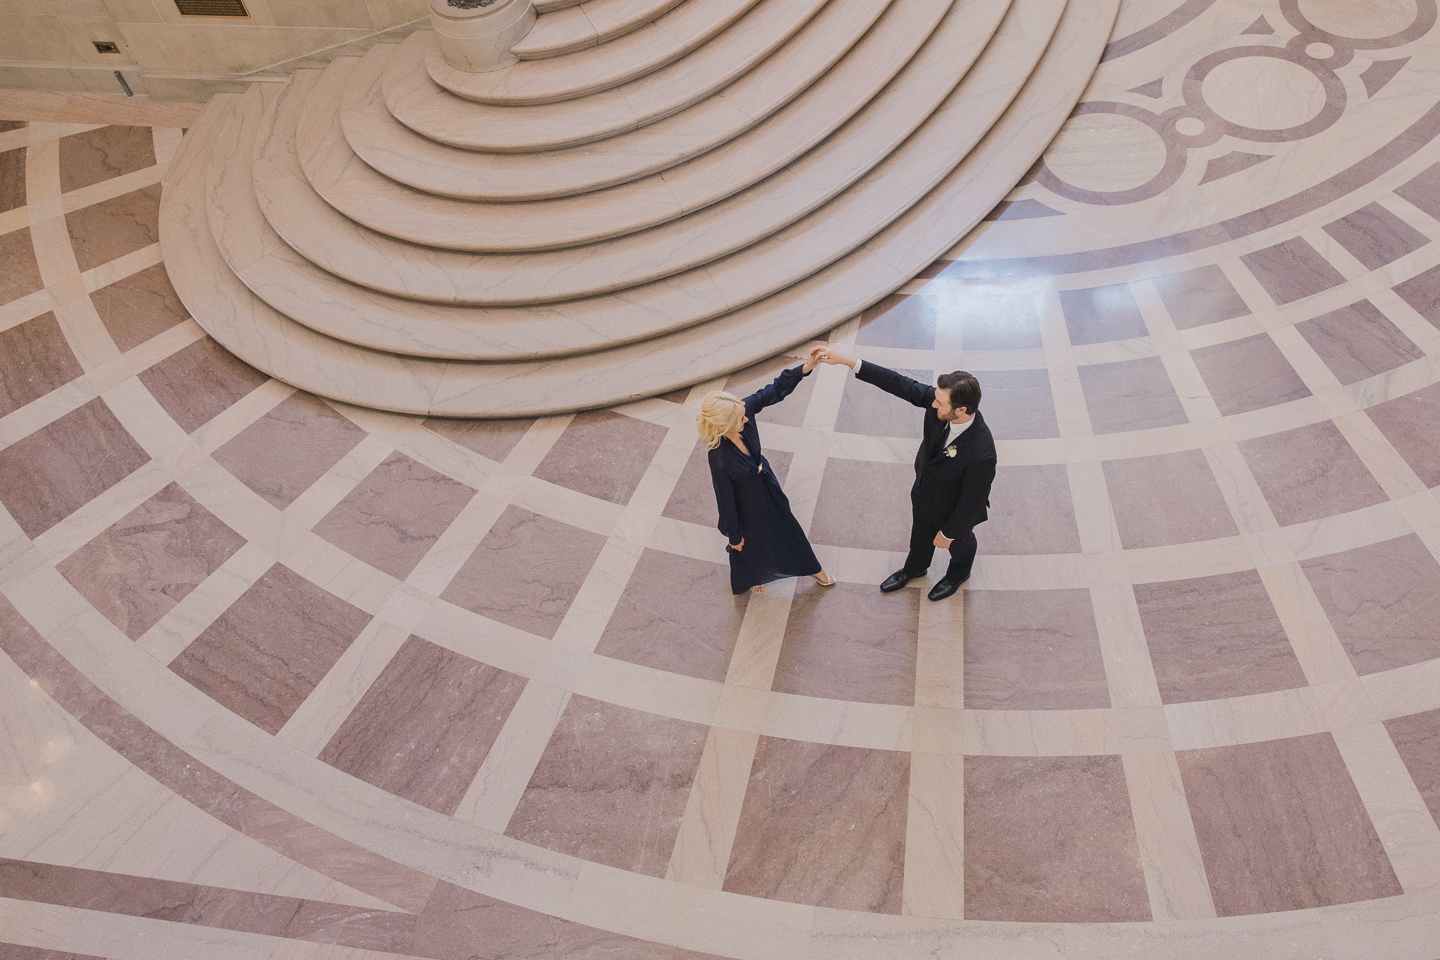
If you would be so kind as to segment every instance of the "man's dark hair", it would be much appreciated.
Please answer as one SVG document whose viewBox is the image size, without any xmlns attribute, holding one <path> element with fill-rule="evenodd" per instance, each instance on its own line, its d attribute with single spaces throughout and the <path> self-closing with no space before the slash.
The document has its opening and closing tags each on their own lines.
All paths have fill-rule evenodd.
<svg viewBox="0 0 1440 960">
<path fill-rule="evenodd" d="M 976 414 L 981 398 L 981 389 L 978 380 L 970 373 L 963 371 L 957 371 L 939 376 L 937 386 L 948 391 L 951 406 L 957 408 L 964 407 L 969 414 Z"/>
</svg>

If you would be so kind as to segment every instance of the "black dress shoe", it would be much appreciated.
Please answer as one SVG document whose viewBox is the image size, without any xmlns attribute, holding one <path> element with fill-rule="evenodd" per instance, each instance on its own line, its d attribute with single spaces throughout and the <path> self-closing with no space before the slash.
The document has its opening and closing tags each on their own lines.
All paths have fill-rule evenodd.
<svg viewBox="0 0 1440 960">
<path fill-rule="evenodd" d="M 964 581 L 946 578 L 939 581 L 932 587 L 928 594 L 928 599 L 932 601 L 939 601 L 949 597 L 956 593 Z"/>
<path fill-rule="evenodd" d="M 913 578 L 902 569 L 894 573 L 881 584 L 880 588 L 882 592 L 888 593 L 900 590 Z"/>
</svg>

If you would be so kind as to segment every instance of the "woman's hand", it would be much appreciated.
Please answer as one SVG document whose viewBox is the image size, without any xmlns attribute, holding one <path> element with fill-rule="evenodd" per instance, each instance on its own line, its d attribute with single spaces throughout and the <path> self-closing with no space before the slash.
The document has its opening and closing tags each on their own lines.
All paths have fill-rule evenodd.
<svg viewBox="0 0 1440 960">
<path fill-rule="evenodd" d="M 744 542 L 743 536 L 741 540 L 738 544 L 728 544 L 728 548 L 736 552 L 740 552 L 743 550 Z"/>
<path fill-rule="evenodd" d="M 807 376 L 820 363 L 825 361 L 825 354 L 828 348 L 825 344 L 818 344 L 811 347 L 807 354 L 807 358 L 802 368 L 802 373 Z"/>
</svg>

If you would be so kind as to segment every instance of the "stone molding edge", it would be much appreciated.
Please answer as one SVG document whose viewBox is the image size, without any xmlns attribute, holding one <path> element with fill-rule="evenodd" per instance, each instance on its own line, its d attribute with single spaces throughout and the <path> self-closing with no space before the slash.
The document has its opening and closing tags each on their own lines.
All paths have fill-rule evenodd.
<svg viewBox="0 0 1440 960">
<path fill-rule="evenodd" d="M 429 0 L 429 15 L 431 23 L 439 39 L 440 48 L 446 62 L 455 69 L 471 73 L 493 72 L 518 63 L 519 59 L 510 52 L 512 46 L 525 37 L 536 22 L 537 15 L 532 0 L 481 0 L 474 2 L 457 3 L 453 0 Z"/>
</svg>

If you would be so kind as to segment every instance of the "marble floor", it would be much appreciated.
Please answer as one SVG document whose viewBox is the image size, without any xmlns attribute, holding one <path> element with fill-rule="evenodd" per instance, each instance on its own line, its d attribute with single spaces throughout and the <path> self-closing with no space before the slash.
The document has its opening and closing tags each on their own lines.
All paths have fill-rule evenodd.
<svg viewBox="0 0 1440 960">
<path fill-rule="evenodd" d="M 156 219 L 163 176 L 197 105 L 0 92 L 0 791 L 0 958 L 339 960 L 506 958 L 1288 958 L 1433 960 L 1440 952 L 1440 249 L 1440 41 L 1435 0 L 1131 0 L 1078 113 L 1041 163 L 981 230 L 903 290 L 829 333 L 842 350 L 925 378 L 960 366 L 978 374 L 1001 461 L 973 580 L 951 601 L 876 589 L 901 559 L 918 414 L 830 365 L 759 419 L 771 460 L 836 587 L 782 581 L 762 596 L 732 597 L 694 410 L 704 391 L 762 385 L 792 357 L 620 408 L 526 421 L 423 420 L 326 402 L 259 374 L 216 347 L 173 294 L 159 250 Z"/>
</svg>

